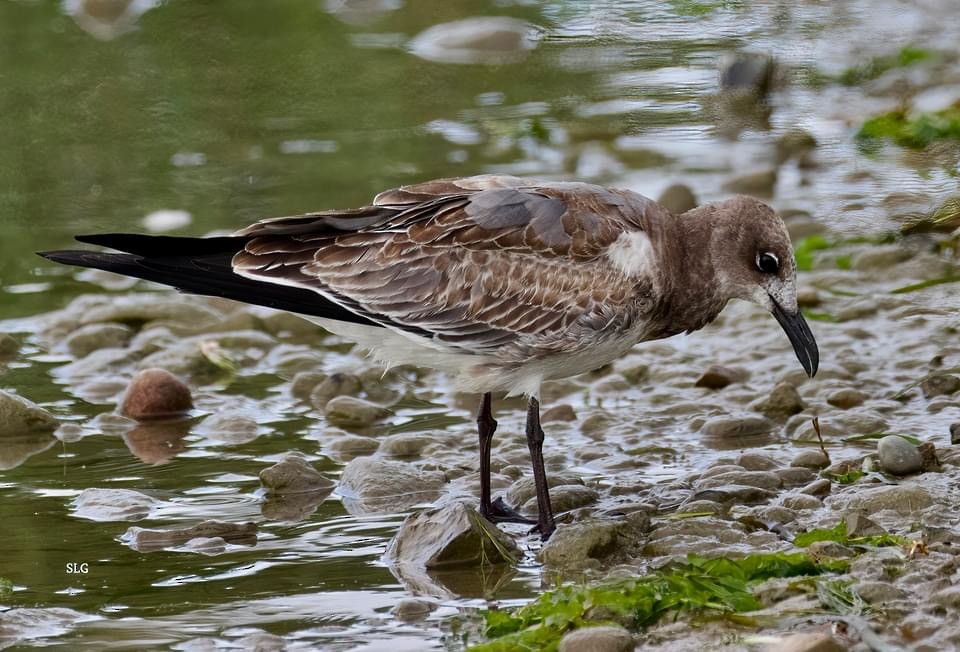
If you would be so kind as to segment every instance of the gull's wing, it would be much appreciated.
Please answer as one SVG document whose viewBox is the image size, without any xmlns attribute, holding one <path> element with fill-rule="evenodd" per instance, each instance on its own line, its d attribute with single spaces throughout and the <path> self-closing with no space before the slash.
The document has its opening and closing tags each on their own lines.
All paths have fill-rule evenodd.
<svg viewBox="0 0 960 652">
<path fill-rule="evenodd" d="M 656 203 L 629 192 L 578 183 L 534 182 L 513 177 L 486 176 L 435 181 L 380 193 L 371 207 L 348 212 L 322 213 L 269 220 L 254 225 L 236 234 L 249 240 L 232 261 L 234 273 L 256 281 L 312 289 L 329 300 L 373 322 L 471 352 L 491 355 L 510 345 L 535 346 L 577 328 L 599 330 L 631 313 L 620 308 L 635 298 L 644 280 L 628 276 L 605 255 L 624 231 L 641 231 L 654 213 L 663 213 Z"/>
</svg>

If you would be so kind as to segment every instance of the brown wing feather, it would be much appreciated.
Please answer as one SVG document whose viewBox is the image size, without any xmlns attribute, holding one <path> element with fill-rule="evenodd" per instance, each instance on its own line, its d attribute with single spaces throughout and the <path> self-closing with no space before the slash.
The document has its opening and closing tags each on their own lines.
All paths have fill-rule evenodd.
<svg viewBox="0 0 960 652">
<path fill-rule="evenodd" d="M 373 206 L 346 213 L 328 213 L 273 220 L 249 227 L 243 234 L 257 236 L 233 259 L 234 268 L 242 274 L 313 288 L 350 309 L 385 324 L 426 334 L 448 345 L 480 353 L 502 353 L 502 346 L 531 346 L 532 339 L 564 332 L 575 326 L 594 329 L 609 322 L 610 308 L 630 302 L 636 291 L 636 280 L 627 278 L 602 255 L 624 230 L 640 228 L 643 216 L 654 204 L 634 194 L 583 184 L 539 183 L 513 177 L 490 176 L 435 181 L 380 193 Z M 354 220 L 358 230 L 345 233 L 338 225 Z"/>
</svg>

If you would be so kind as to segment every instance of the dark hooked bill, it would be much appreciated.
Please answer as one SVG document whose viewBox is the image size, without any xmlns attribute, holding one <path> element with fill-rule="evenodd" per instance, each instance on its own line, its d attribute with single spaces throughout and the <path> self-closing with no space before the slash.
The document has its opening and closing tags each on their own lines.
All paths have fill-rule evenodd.
<svg viewBox="0 0 960 652">
<path fill-rule="evenodd" d="M 785 332 L 800 362 L 808 375 L 812 377 L 816 374 L 819 363 L 819 350 L 814 336 L 799 309 L 793 313 L 788 312 L 771 296 L 773 308 L 772 313 Z"/>
</svg>

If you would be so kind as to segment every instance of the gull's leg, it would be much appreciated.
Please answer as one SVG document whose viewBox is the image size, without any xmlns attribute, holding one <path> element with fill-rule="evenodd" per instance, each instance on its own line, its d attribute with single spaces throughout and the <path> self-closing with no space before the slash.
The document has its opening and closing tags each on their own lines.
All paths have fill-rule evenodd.
<svg viewBox="0 0 960 652">
<path fill-rule="evenodd" d="M 536 398 L 531 397 L 529 402 L 526 426 L 526 435 L 533 469 L 538 506 L 538 515 L 537 528 L 545 542 L 555 530 L 556 526 L 550 502 L 549 493 L 542 451 L 542 446 L 544 439 L 544 434 L 540 424 L 539 403 Z"/>
<path fill-rule="evenodd" d="M 488 392 L 483 395 L 477 418 L 481 460 L 480 461 L 480 512 L 483 517 L 492 522 L 516 522 L 532 524 L 533 521 L 522 516 L 510 507 L 500 497 L 495 501 L 491 502 L 491 492 L 490 479 L 491 469 L 490 464 L 492 440 L 498 424 L 493 417 L 491 407 L 491 394 Z"/>
</svg>

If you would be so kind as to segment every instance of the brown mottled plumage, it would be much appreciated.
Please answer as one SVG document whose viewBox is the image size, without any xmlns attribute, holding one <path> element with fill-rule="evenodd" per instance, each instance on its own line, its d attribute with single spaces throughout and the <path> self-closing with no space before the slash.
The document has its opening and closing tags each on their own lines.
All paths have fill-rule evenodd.
<svg viewBox="0 0 960 652">
<path fill-rule="evenodd" d="M 461 387 L 485 394 L 479 422 L 481 441 L 481 511 L 490 518 L 517 519 L 502 503 L 489 502 L 489 449 L 494 427 L 488 392 L 501 390 L 530 395 L 527 432 L 537 481 L 540 531 L 546 538 L 554 527 L 540 451 L 542 442 L 537 399 L 542 381 L 581 373 L 619 358 L 638 342 L 697 330 L 713 320 L 732 297 L 753 301 L 769 309 L 783 325 L 806 370 L 813 374 L 817 365 L 816 343 L 797 309 L 793 254 L 784 224 L 768 206 L 746 196 L 709 204 L 676 217 L 653 201 L 629 191 L 573 182 L 540 181 L 497 174 L 435 181 L 384 191 L 368 207 L 262 220 L 228 237 L 202 239 L 116 234 L 80 237 L 82 241 L 116 248 L 129 253 L 49 252 L 42 255 L 60 262 L 115 271 L 168 284 L 185 291 L 220 296 L 295 311 L 360 344 L 385 362 L 417 364 L 452 372 Z"/>
</svg>

